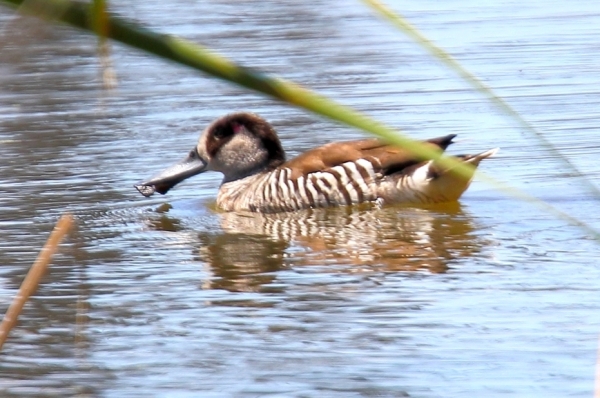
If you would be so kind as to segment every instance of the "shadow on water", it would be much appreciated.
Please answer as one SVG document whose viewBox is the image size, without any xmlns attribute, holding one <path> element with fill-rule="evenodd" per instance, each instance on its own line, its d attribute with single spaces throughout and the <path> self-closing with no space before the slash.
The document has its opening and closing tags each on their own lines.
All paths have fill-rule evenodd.
<svg viewBox="0 0 600 398">
<path fill-rule="evenodd" d="M 208 265 L 212 276 L 201 286 L 206 289 L 223 289 L 231 291 L 258 292 L 269 289 L 268 285 L 277 281 L 277 271 L 294 266 L 326 267 L 326 273 L 337 266 L 350 273 L 375 271 L 388 272 L 427 271 L 433 273 L 444 273 L 460 259 L 475 256 L 486 246 L 486 241 L 478 236 L 474 220 L 456 203 L 430 208 L 400 207 L 371 208 L 367 206 L 324 209 L 310 209 L 298 212 L 273 214 L 245 213 L 215 213 L 219 226 L 216 230 L 203 230 L 197 233 L 197 241 L 194 255 L 195 259 Z M 158 231 L 175 232 L 189 229 L 185 221 L 168 215 L 170 205 L 162 205 L 157 211 L 162 213 L 160 217 L 149 221 L 150 227 Z"/>
</svg>

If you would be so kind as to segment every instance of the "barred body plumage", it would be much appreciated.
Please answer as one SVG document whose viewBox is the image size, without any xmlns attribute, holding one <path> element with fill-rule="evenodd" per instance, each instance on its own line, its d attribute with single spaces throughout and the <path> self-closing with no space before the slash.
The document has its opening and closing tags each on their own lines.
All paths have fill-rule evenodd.
<svg viewBox="0 0 600 398">
<path fill-rule="evenodd" d="M 292 211 L 307 208 L 313 208 L 357 204 L 367 202 L 374 202 L 377 198 L 377 177 L 372 163 L 364 159 L 360 159 L 355 162 L 347 162 L 324 171 L 313 172 L 305 176 L 301 176 L 295 179 L 291 178 L 292 170 L 285 167 L 279 168 L 269 172 L 252 176 L 226 183 L 222 185 L 217 198 L 217 205 L 225 210 L 246 210 L 264 212 L 271 212 Z"/>
</svg>

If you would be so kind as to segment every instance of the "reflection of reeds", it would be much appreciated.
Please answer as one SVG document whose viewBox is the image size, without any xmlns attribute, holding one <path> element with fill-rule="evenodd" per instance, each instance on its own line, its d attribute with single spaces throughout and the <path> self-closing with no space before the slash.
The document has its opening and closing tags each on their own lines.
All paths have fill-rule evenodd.
<svg viewBox="0 0 600 398">
<path fill-rule="evenodd" d="M 40 280 L 63 238 L 71 229 L 73 225 L 73 217 L 69 214 L 65 214 L 60 218 L 48 239 L 21 285 L 19 290 L 13 301 L 8 309 L 0 326 L 0 351 L 7 338 L 10 331 L 15 324 L 27 300 L 36 289 Z"/>
<path fill-rule="evenodd" d="M 108 16 L 107 11 L 107 6 L 105 0 L 94 0 L 93 3 L 94 10 L 93 15 L 94 19 L 93 23 L 95 31 L 98 37 L 98 54 L 100 59 L 101 77 L 104 89 L 114 89 L 117 85 L 117 80 L 116 73 L 112 65 L 110 54 L 110 45 L 107 39 L 109 30 Z"/>
</svg>

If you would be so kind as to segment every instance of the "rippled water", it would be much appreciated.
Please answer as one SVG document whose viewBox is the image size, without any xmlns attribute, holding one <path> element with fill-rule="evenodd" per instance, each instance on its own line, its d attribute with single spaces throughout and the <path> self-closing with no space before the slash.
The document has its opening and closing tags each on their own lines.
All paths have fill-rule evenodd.
<svg viewBox="0 0 600 398">
<path fill-rule="evenodd" d="M 61 212 L 72 211 L 79 227 L 57 257 L 35 296 L 28 302 L 0 357 L 0 390 L 5 397 L 80 396 L 123 397 L 127 396 L 444 397 L 591 397 L 600 320 L 598 243 L 565 222 L 476 181 L 458 205 L 430 208 L 338 209 L 271 216 L 216 213 L 213 202 L 220 177 L 210 173 L 187 182 L 163 197 L 144 199 L 131 186 L 183 156 L 206 124 L 226 112 L 251 109 L 275 124 L 290 155 L 333 140 L 361 137 L 360 133 L 116 44 L 111 50 L 120 86 L 112 93 L 101 90 L 95 41 L 84 33 L 13 16 L 12 10 L 0 7 L 0 310 L 4 311 Z M 417 46 L 358 3 L 267 1 L 174 3 L 110 1 L 114 10 L 160 31 L 177 34 L 204 44 L 242 63 L 298 81 L 419 138 L 459 133 L 454 154 L 501 146 L 500 156 L 482 164 L 482 170 L 600 228 L 597 202 L 553 155 Z M 459 0 L 443 2 L 394 2 L 390 4 L 500 94 L 577 165 L 592 182 L 597 182 L 600 61 L 600 13 L 595 2 L 507 1 L 476 3 Z"/>
</svg>

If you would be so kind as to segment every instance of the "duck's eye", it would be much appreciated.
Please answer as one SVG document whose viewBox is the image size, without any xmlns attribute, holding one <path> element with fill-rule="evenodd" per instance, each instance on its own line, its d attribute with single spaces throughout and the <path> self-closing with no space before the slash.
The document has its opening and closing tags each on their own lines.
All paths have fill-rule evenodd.
<svg viewBox="0 0 600 398">
<path fill-rule="evenodd" d="M 231 127 L 227 125 L 228 126 L 220 126 L 215 129 L 214 133 L 214 137 L 217 139 L 222 139 L 231 135 L 232 133 Z"/>
</svg>

